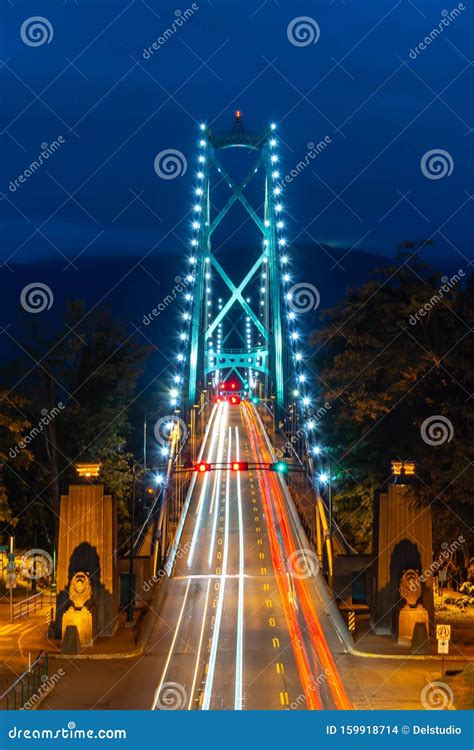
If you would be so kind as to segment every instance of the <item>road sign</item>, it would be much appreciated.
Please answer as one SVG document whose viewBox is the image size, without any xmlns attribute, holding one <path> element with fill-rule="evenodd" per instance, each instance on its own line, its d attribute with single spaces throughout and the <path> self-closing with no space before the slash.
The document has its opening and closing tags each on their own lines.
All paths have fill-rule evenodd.
<svg viewBox="0 0 474 750">
<path fill-rule="evenodd" d="M 438 641 L 445 640 L 449 641 L 451 637 L 451 625 L 443 624 L 438 624 L 436 627 L 436 637 Z"/>
<path fill-rule="evenodd" d="M 449 652 L 449 640 L 445 639 L 439 639 L 438 642 L 438 653 L 441 654 L 448 654 Z"/>
<path fill-rule="evenodd" d="M 12 589 L 16 588 L 17 585 L 16 580 L 16 573 L 13 571 L 7 571 L 6 580 L 6 588 L 8 589 Z"/>
</svg>

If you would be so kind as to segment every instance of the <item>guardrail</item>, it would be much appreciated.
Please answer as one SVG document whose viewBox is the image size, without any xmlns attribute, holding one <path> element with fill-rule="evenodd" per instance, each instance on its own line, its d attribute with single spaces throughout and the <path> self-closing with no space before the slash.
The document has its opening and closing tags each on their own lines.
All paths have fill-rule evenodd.
<svg viewBox="0 0 474 750">
<path fill-rule="evenodd" d="M 23 709 L 27 703 L 33 703 L 32 699 L 36 693 L 39 701 L 41 690 L 48 678 L 48 654 L 43 650 L 31 664 L 29 668 L 0 696 L 0 710 L 14 710 Z"/>
<path fill-rule="evenodd" d="M 43 602 L 44 592 L 39 593 L 31 596 L 14 604 L 13 605 L 13 620 L 17 619 L 28 614 L 32 611 L 34 612 L 39 609 L 43 606 Z"/>
</svg>

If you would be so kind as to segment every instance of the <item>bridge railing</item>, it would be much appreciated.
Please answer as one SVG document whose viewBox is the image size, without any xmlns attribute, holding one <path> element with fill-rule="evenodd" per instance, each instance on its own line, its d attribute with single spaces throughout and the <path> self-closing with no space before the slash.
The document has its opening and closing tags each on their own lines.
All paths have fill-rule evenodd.
<svg viewBox="0 0 474 750">
<path fill-rule="evenodd" d="M 48 679 L 48 654 L 43 650 L 31 664 L 17 679 L 0 697 L 0 710 L 16 710 L 31 707 L 37 704 L 45 691 L 45 685 Z"/>
</svg>

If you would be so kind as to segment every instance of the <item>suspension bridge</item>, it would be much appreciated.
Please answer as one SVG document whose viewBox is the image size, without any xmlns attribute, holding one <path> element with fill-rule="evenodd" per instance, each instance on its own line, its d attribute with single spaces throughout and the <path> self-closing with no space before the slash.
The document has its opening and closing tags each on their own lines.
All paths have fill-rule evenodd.
<svg viewBox="0 0 474 750">
<path fill-rule="evenodd" d="M 231 131 L 219 135 L 202 123 L 198 137 L 190 242 L 178 337 L 180 346 L 169 390 L 172 414 L 162 420 L 160 438 L 166 441 L 167 468 L 149 514 L 135 541 L 136 553 L 149 554 L 154 561 L 152 582 L 160 582 L 153 604 L 159 618 L 157 628 L 159 662 L 152 708 L 221 709 L 343 709 L 352 707 L 337 667 L 338 655 L 348 651 L 352 640 L 331 594 L 333 551 L 347 551 L 347 544 L 332 517 L 330 502 L 320 495 L 319 447 L 315 442 L 314 406 L 295 296 L 299 287 L 292 284 L 290 250 L 285 233 L 285 214 L 277 126 L 272 123 L 259 135 L 247 132 L 238 111 Z M 227 238 L 244 225 L 249 237 L 242 251 L 229 250 Z M 245 219 L 237 225 L 231 214 L 238 205 Z"/>
</svg>

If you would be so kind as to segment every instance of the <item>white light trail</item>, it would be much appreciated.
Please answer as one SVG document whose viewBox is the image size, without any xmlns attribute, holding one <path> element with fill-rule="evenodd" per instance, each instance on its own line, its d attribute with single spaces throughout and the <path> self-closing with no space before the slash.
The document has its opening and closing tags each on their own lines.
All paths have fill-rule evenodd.
<svg viewBox="0 0 474 750">
<path fill-rule="evenodd" d="M 155 694 L 152 706 L 152 710 L 155 710 L 158 702 L 159 701 L 162 688 L 172 656 L 183 616 L 191 582 L 190 578 L 187 585 L 183 602 L 181 608 L 177 623 L 176 624 L 174 634 L 160 682 Z"/>
<path fill-rule="evenodd" d="M 187 563 L 188 568 L 191 567 L 199 534 L 200 533 L 202 518 L 202 514 L 209 475 L 207 471 L 204 476 L 197 508 L 196 510 L 197 518 L 193 534 L 190 551 Z M 213 430 L 212 435 L 210 448 L 208 453 L 207 462 L 211 463 L 217 437 L 219 433 L 219 429 L 223 416 L 223 407 L 227 407 L 227 404 L 221 404 L 218 408 L 216 423 Z"/>
<path fill-rule="evenodd" d="M 202 705 L 202 710 L 209 710 L 213 683 L 222 616 L 224 600 L 226 578 L 228 561 L 229 541 L 229 504 L 230 482 L 230 467 L 226 472 L 225 518 L 224 533 L 224 543 L 223 560 L 220 581 L 219 595 L 215 619 L 206 680 Z M 229 426 L 228 443 L 228 453 L 231 454 L 232 432 Z"/>
<path fill-rule="evenodd" d="M 199 670 L 200 662 L 200 656 L 202 648 L 203 639 L 207 613 L 208 600 L 211 581 L 209 577 L 206 593 L 200 637 L 198 646 L 198 650 L 196 656 L 196 661 L 192 684 L 190 694 L 188 706 L 188 710 L 192 710 L 192 703 L 196 684 Z"/>
<path fill-rule="evenodd" d="M 241 484 L 240 471 L 236 471 L 237 485 L 238 514 L 239 532 L 239 578 L 238 601 L 237 627 L 236 650 L 235 692 L 234 710 L 242 710 L 243 670 L 243 641 L 244 619 L 244 545 L 243 522 Z M 239 430 L 237 426 L 235 427 L 236 439 L 236 460 L 240 462 L 240 453 Z"/>
</svg>

